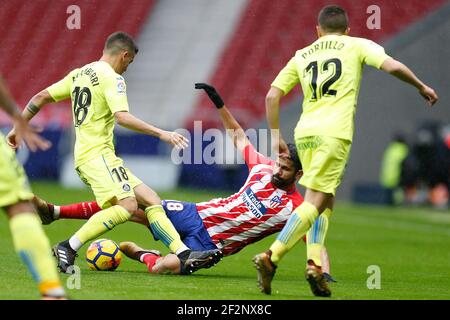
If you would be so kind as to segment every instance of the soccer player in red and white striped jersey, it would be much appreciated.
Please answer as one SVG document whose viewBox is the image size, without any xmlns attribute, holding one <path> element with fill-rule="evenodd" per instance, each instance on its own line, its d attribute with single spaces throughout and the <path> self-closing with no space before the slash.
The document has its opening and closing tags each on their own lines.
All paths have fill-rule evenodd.
<svg viewBox="0 0 450 320">
<path fill-rule="evenodd" d="M 301 175 L 300 163 L 295 152 L 295 160 L 287 156 L 283 157 L 277 164 L 256 151 L 252 144 L 247 141 L 242 150 L 243 157 L 249 169 L 249 175 L 243 187 L 236 193 L 228 198 L 211 200 L 207 202 L 197 203 L 196 207 L 205 227 L 214 243 L 227 255 L 238 252 L 247 245 L 260 240 L 265 237 L 281 230 L 295 207 L 303 202 L 303 198 L 295 187 L 295 183 Z M 296 168 L 294 162 L 298 164 Z"/>
</svg>

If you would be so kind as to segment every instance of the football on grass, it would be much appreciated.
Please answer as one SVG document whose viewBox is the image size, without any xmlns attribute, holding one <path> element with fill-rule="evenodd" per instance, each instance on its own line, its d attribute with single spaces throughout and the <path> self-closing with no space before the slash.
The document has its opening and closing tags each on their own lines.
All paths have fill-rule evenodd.
<svg viewBox="0 0 450 320">
<path fill-rule="evenodd" d="M 100 239 L 91 243 L 87 250 L 86 255 L 86 260 L 88 265 L 91 270 L 104 271 L 114 271 L 119 265 L 121 261 L 122 255 L 120 250 L 118 246 L 114 241 L 107 239 Z"/>
</svg>

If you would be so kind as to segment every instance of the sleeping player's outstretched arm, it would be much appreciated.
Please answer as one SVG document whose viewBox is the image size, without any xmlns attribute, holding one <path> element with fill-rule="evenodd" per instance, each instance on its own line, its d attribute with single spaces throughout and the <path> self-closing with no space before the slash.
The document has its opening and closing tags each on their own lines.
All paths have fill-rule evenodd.
<svg viewBox="0 0 450 320">
<path fill-rule="evenodd" d="M 195 86 L 196 89 L 204 89 L 207 94 L 218 110 L 224 127 L 231 138 L 236 148 L 241 152 L 243 151 L 246 146 L 250 143 L 244 131 L 238 122 L 231 113 L 224 103 L 222 99 L 214 87 L 208 84 L 204 83 L 196 83 Z"/>
</svg>

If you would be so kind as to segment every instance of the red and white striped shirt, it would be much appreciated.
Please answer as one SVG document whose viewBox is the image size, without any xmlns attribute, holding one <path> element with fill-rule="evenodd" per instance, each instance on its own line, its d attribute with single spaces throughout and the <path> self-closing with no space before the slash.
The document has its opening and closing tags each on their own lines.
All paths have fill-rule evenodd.
<svg viewBox="0 0 450 320">
<path fill-rule="evenodd" d="M 207 202 L 197 203 L 197 210 L 211 238 L 218 248 L 222 250 L 224 255 L 230 255 L 236 253 L 248 245 L 281 230 L 290 216 L 293 210 L 303 202 L 303 198 L 294 186 L 290 191 L 279 189 L 271 183 L 275 162 L 259 153 L 250 144 L 243 149 L 243 157 L 249 169 L 249 175 L 244 185 L 238 192 L 227 198 L 214 199 Z"/>
</svg>

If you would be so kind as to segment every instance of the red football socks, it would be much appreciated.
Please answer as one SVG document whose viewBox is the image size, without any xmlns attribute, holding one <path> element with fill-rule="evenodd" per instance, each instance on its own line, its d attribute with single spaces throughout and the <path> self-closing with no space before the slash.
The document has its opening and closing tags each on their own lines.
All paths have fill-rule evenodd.
<svg viewBox="0 0 450 320">
<path fill-rule="evenodd" d="M 93 202 L 84 202 L 68 205 L 60 206 L 59 218 L 68 219 L 89 219 L 93 215 L 102 210 L 95 201 Z"/>
<path fill-rule="evenodd" d="M 149 272 L 152 273 L 153 273 L 152 269 L 158 259 L 162 257 L 161 256 L 151 253 L 146 253 L 142 255 L 141 260 L 147 267 Z"/>
</svg>

